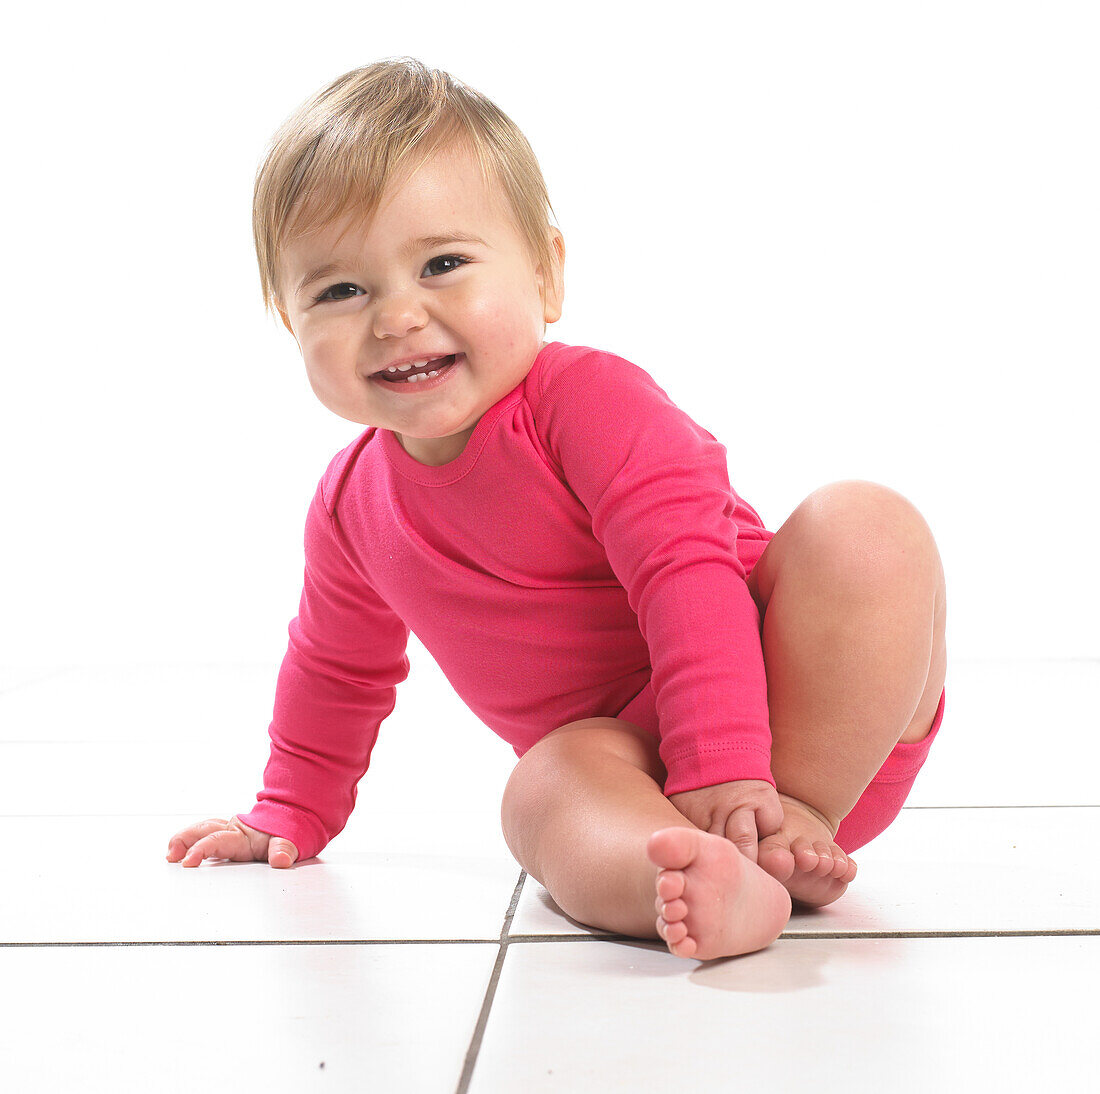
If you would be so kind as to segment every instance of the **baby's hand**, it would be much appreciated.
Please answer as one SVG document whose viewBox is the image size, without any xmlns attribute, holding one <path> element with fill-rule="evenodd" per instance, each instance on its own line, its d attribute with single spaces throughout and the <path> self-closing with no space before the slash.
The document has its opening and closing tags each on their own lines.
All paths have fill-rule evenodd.
<svg viewBox="0 0 1100 1094">
<path fill-rule="evenodd" d="M 288 868 L 298 859 L 298 851 L 294 844 L 285 838 L 273 837 L 248 827 L 235 816 L 229 820 L 211 819 L 197 823 L 179 832 L 170 839 L 167 860 L 171 862 L 180 862 L 185 867 L 199 866 L 205 858 L 220 858 L 235 861 L 266 861 L 274 868 Z"/>
<path fill-rule="evenodd" d="M 768 782 L 761 780 L 739 780 L 670 795 L 669 799 L 683 815 L 700 829 L 722 836 L 733 842 L 746 857 L 756 863 L 759 840 L 778 831 L 784 819 L 784 812 L 776 790 Z"/>
</svg>

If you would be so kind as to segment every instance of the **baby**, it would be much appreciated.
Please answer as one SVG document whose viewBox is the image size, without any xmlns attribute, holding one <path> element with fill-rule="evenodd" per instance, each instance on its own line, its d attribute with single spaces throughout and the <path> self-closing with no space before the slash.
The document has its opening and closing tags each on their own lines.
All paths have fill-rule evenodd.
<svg viewBox="0 0 1100 1094">
<path fill-rule="evenodd" d="M 379 730 L 408 674 L 407 637 L 415 631 L 467 705 L 520 756 L 501 803 L 504 837 L 517 860 L 573 919 L 610 931 L 663 940 L 673 954 L 702 960 L 758 950 L 776 940 L 796 903 L 819 907 L 839 899 L 857 873 L 851 854 L 896 818 L 944 716 L 945 586 L 936 544 L 922 516 L 897 492 L 863 481 L 838 482 L 813 492 L 774 534 L 729 485 L 725 447 L 676 406 L 646 371 L 606 351 L 542 340 L 562 311 L 564 248 L 535 155 L 515 124 L 481 94 L 409 58 L 374 64 L 339 77 L 284 124 L 256 178 L 254 228 L 264 298 L 298 343 L 314 393 L 335 414 L 369 428 L 330 462 L 307 512 L 304 587 L 277 682 L 264 787 L 250 813 L 193 824 L 170 839 L 168 860 L 195 867 L 207 858 L 265 861 L 278 869 L 316 855 L 345 827 Z M 703 346 L 695 343 L 665 369 L 687 368 Z"/>
</svg>

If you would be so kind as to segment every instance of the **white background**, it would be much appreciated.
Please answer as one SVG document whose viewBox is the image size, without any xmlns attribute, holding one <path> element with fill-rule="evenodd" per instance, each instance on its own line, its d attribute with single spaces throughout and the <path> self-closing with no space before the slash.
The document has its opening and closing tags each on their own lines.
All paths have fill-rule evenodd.
<svg viewBox="0 0 1100 1094">
<path fill-rule="evenodd" d="M 262 310 L 250 229 L 252 179 L 274 129 L 298 104 L 342 72 L 387 56 L 413 55 L 485 91 L 523 128 L 539 156 L 568 249 L 565 314 L 547 338 L 608 349 L 635 361 L 728 449 L 732 484 L 774 530 L 812 489 L 840 477 L 879 480 L 917 504 L 936 534 L 949 580 L 949 641 L 953 657 L 1100 657 L 1095 509 L 1100 195 L 1100 17 L 1091 3 L 828 3 L 525 6 L 511 3 L 267 3 L 48 5 L 7 22 L 3 80 L 3 392 L 0 408 L 3 524 L 0 665 L 278 661 L 299 599 L 305 509 L 328 460 L 363 429 L 331 414 L 312 396 L 293 339 Z"/>
</svg>

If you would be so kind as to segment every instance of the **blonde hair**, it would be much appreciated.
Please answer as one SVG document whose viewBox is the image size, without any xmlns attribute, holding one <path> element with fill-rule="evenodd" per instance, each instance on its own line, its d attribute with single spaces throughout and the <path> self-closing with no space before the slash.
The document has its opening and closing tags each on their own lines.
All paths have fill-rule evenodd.
<svg viewBox="0 0 1100 1094">
<path fill-rule="evenodd" d="M 514 122 L 486 97 L 443 72 L 408 57 L 380 61 L 342 75 L 303 104 L 278 130 L 254 181 L 253 230 L 265 309 L 284 302 L 279 283 L 279 265 L 285 245 L 347 214 L 370 218 L 388 186 L 407 180 L 435 151 L 461 146 L 475 153 L 485 179 L 507 198 L 518 232 L 525 240 L 536 266 L 541 266 L 550 286 L 560 273 L 551 248 L 548 213 L 553 214 L 542 173 L 531 146 Z"/>
</svg>

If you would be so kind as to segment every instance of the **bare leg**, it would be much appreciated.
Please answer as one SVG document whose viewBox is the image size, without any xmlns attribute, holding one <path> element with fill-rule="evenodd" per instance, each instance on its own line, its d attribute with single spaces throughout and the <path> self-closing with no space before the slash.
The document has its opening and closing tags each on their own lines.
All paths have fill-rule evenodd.
<svg viewBox="0 0 1100 1094">
<path fill-rule="evenodd" d="M 915 509 L 896 493 L 867 483 L 842 483 L 813 494 L 778 532 L 750 576 L 749 587 L 761 610 L 773 745 L 773 771 L 785 810 L 784 827 L 760 844 L 760 866 L 741 855 L 731 842 L 697 829 L 662 795 L 665 772 L 651 736 L 616 718 L 589 719 L 563 727 L 540 741 L 520 760 L 505 792 L 501 818 L 509 848 L 531 876 L 542 882 L 565 912 L 583 923 L 640 937 L 662 937 L 674 954 L 704 959 L 762 949 L 778 936 L 790 915 L 790 899 L 824 905 L 842 894 L 855 868 L 833 841 L 835 832 L 898 739 L 918 740 L 929 730 L 945 677 L 943 573 L 931 534 Z"/>
<path fill-rule="evenodd" d="M 785 883 L 796 899 L 813 904 L 828 903 L 841 894 L 855 872 L 841 869 L 847 858 L 831 839 L 898 740 L 919 740 L 929 732 L 942 690 L 946 669 L 944 576 L 932 534 L 920 514 L 899 494 L 871 483 L 844 481 L 814 492 L 792 515 L 769 544 L 748 580 L 763 617 L 762 637 L 772 735 L 772 771 L 789 820 L 778 834 L 761 842 L 759 864 Z"/>
<path fill-rule="evenodd" d="M 502 823 L 507 844 L 523 868 L 546 887 L 560 907 L 576 921 L 641 938 L 664 937 L 673 953 L 703 959 L 759 950 L 777 938 L 790 914 L 790 899 L 783 886 L 724 839 L 698 830 L 665 798 L 660 785 L 666 775 L 652 736 L 618 719 L 595 718 L 569 724 L 544 737 L 520 759 L 506 789 L 502 806 Z M 654 898 L 658 874 L 669 869 L 679 874 L 666 884 L 668 900 L 690 900 L 700 910 L 691 918 L 677 907 L 678 926 L 671 937 L 659 933 L 663 922 L 658 918 L 664 897 Z M 653 833 L 672 828 L 684 829 L 683 836 L 666 832 L 658 863 L 646 854 Z M 691 930 L 692 941 L 680 945 Z"/>
</svg>

